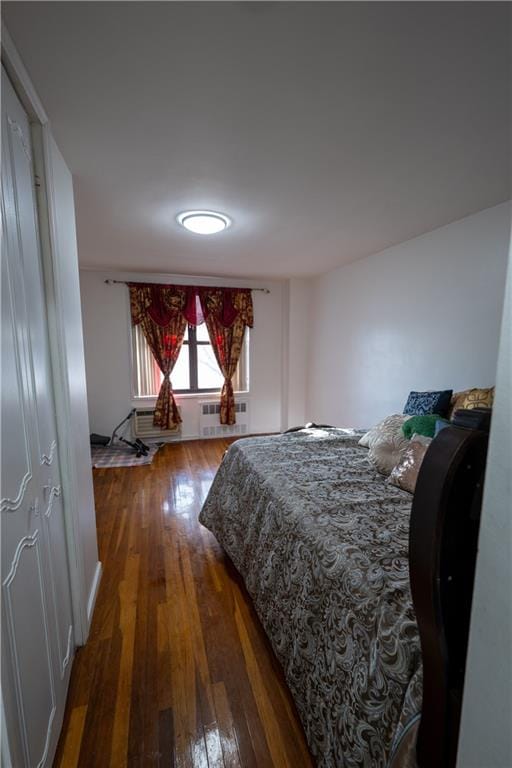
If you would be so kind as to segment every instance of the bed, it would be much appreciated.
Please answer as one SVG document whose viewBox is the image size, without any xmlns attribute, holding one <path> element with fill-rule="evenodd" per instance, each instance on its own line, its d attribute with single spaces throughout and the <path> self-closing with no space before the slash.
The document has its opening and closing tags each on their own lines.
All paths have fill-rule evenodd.
<svg viewBox="0 0 512 768">
<path fill-rule="evenodd" d="M 422 667 L 420 641 L 409 585 L 408 542 L 412 495 L 390 484 L 367 463 L 367 450 L 358 445 L 359 435 L 347 429 L 310 429 L 287 434 L 237 440 L 227 451 L 200 514 L 200 521 L 214 534 L 243 578 L 258 614 L 283 669 L 301 719 L 312 754 L 320 768 L 412 768 L 415 764 L 414 747 L 422 700 Z"/>
</svg>

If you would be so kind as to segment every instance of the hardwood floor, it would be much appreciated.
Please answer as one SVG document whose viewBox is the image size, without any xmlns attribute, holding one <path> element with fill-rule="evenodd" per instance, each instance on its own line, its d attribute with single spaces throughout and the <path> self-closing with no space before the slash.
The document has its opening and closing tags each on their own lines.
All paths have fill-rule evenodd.
<svg viewBox="0 0 512 768">
<path fill-rule="evenodd" d="M 279 666 L 238 575 L 213 536 L 197 522 L 198 513 L 229 440 L 208 440 L 165 445 L 148 467 L 95 470 L 94 477 L 100 556 L 104 569 L 88 644 L 76 652 L 63 728 L 54 765 L 60 768 L 175 766 L 179 768 L 309 768 L 313 765 L 298 718 Z"/>
</svg>

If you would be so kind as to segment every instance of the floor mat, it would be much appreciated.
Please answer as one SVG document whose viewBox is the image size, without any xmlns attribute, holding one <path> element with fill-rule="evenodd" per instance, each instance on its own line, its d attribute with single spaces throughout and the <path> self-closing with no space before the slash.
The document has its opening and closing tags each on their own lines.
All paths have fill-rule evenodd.
<svg viewBox="0 0 512 768">
<path fill-rule="evenodd" d="M 124 467 L 148 465 L 152 463 L 154 456 L 162 444 L 150 444 L 148 455 L 137 458 L 135 451 L 127 446 L 117 444 L 112 446 L 105 447 L 101 446 L 91 446 L 91 452 L 92 464 L 93 468 L 109 468 Z"/>
</svg>

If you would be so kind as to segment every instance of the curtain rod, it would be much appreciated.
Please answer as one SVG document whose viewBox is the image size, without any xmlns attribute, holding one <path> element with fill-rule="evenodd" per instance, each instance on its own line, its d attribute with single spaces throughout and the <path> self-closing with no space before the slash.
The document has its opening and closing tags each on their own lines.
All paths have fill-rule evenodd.
<svg viewBox="0 0 512 768">
<path fill-rule="evenodd" d="M 137 282 L 135 281 L 128 281 L 112 279 L 104 279 L 104 283 L 109 285 L 116 284 L 123 284 L 127 285 L 130 282 Z M 249 290 L 262 292 L 266 294 L 270 294 L 271 293 L 270 289 L 261 287 L 255 288 L 249 288 Z M 184 283 L 182 287 L 187 287 Z M 203 286 L 206 288 L 211 287 L 209 286 Z M 142 284 L 151 284 L 146 282 Z M 161 283 L 164 285 L 166 283 Z M 181 285 L 183 284 L 178 284 Z"/>
</svg>

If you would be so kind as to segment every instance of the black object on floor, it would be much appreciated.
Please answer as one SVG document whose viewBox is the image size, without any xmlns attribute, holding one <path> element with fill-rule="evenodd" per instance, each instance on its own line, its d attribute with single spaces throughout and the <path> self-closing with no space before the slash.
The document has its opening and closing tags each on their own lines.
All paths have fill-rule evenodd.
<svg viewBox="0 0 512 768">
<path fill-rule="evenodd" d="M 126 445 L 134 450 L 137 458 L 144 456 L 148 456 L 150 449 L 148 445 L 138 438 L 136 438 L 132 441 L 118 434 L 120 429 L 131 420 L 135 412 L 135 408 L 132 408 L 129 413 L 115 428 L 112 433 L 111 437 L 100 435 L 93 432 L 90 436 L 90 443 L 92 447 L 96 446 L 114 448 L 117 441 Z"/>
<path fill-rule="evenodd" d="M 122 436 L 118 434 L 121 427 L 130 421 L 135 413 L 136 408 L 132 408 L 127 416 L 114 428 L 110 441 L 109 446 L 114 446 L 116 439 L 132 448 L 136 453 L 137 458 L 148 455 L 150 449 L 148 445 L 147 445 L 137 438 L 133 441 L 128 440 Z"/>
<path fill-rule="evenodd" d="M 93 433 L 90 436 L 90 442 L 91 446 L 107 446 L 110 442 L 110 437 Z"/>
</svg>

